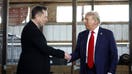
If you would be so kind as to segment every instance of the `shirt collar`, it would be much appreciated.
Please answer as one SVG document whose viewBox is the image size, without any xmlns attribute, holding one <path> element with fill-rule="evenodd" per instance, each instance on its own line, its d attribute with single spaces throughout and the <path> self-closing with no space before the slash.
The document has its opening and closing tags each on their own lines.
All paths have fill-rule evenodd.
<svg viewBox="0 0 132 74">
<path fill-rule="evenodd" d="M 100 26 L 97 26 L 94 31 L 96 35 L 98 33 L 99 27 Z"/>
<path fill-rule="evenodd" d="M 95 34 L 97 34 L 99 29 L 99 26 L 98 26 L 93 30 Z M 91 32 L 91 31 L 90 30 L 90 32 Z"/>
</svg>

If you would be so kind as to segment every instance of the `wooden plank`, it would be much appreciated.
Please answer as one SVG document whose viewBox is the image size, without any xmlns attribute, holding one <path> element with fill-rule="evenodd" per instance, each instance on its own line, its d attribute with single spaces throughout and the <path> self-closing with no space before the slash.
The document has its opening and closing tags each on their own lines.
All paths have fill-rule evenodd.
<svg viewBox="0 0 132 74">
<path fill-rule="evenodd" d="M 10 2 L 72 2 L 72 0 L 10 0 Z M 112 2 L 117 1 L 129 1 L 127 0 L 94 0 L 97 1 L 114 1 Z M 92 1 L 90 0 L 78 0 L 78 2 L 88 1 Z"/>
<path fill-rule="evenodd" d="M 52 66 L 51 67 L 51 72 L 54 74 L 72 74 L 70 73 L 71 71 L 71 66 L 61 65 L 54 65 Z M 6 69 L 7 74 L 14 74 L 16 72 L 17 66 L 18 65 L 7 65 L 7 71 Z"/>
<path fill-rule="evenodd" d="M 130 53 L 130 60 L 132 60 L 132 0 L 129 0 L 129 44 L 130 42 L 129 47 L 130 51 L 129 49 Z M 132 61 L 131 61 L 129 66 L 129 70 L 130 68 L 129 74 L 132 74 Z"/>
<path fill-rule="evenodd" d="M 76 19 L 77 15 L 77 0 L 72 0 L 72 53 L 75 49 L 76 45 L 76 36 L 77 22 L 77 17 Z M 74 66 L 75 62 L 72 62 L 72 66 L 71 69 L 72 67 L 71 74 L 74 74 L 73 70 L 74 70 L 73 64 Z"/>
<path fill-rule="evenodd" d="M 129 66 L 125 65 L 118 65 L 116 69 L 116 71 L 124 71 L 129 72 Z"/>
<path fill-rule="evenodd" d="M 116 74 L 129 74 L 129 66 L 125 65 L 118 65 L 116 69 Z"/>
<path fill-rule="evenodd" d="M 53 65 L 55 66 L 51 66 L 51 72 L 58 73 L 70 73 L 71 71 L 71 66 L 62 65 L 58 66 L 60 65 Z"/>
<path fill-rule="evenodd" d="M 56 17 L 57 9 L 57 5 L 55 4 L 49 4 L 48 6 L 47 4 L 48 10 L 48 20 L 49 18 L 48 22 L 56 22 Z"/>
<path fill-rule="evenodd" d="M 63 3 L 67 2 L 71 2 L 72 4 L 72 0 L 10 0 L 10 2 L 15 2 L 19 3 L 24 2 L 24 3 L 29 2 L 33 3 L 36 2 L 40 3 L 41 2 L 49 2 L 53 3 L 58 2 L 62 3 L 63 1 Z M 119 1 L 117 2 L 122 1 L 127 1 L 128 3 L 128 0 L 95 0 L 95 2 L 105 2 L 103 1 L 108 2 L 116 2 Z M 78 0 L 78 2 L 91 2 L 91 0 Z"/>
<path fill-rule="evenodd" d="M 70 73 L 71 69 L 71 66 L 61 65 L 55 65 L 51 66 L 51 72 L 53 72 L 53 74 L 72 74 Z M 126 65 L 118 65 L 116 69 L 116 74 L 129 74 L 129 67 Z M 6 72 L 7 70 L 7 74 L 12 74 L 16 72 L 17 66 L 18 65 L 8 65 L 7 68 Z M 78 70 L 74 70 L 74 72 L 75 74 L 79 74 L 79 68 Z M 1 74 L 1 73 L 0 72 L 0 74 Z"/>
<path fill-rule="evenodd" d="M 2 40 L 3 38 L 2 43 L 3 43 L 2 46 L 2 74 L 6 74 L 5 68 L 6 64 L 7 56 L 7 33 L 8 19 L 8 8 L 9 4 L 8 6 L 9 2 L 8 1 L 10 0 L 3 0 L 2 11 L 3 15 L 2 13 L 2 22 L 3 28 L 3 32 L 2 36 L 3 34 Z"/>
</svg>

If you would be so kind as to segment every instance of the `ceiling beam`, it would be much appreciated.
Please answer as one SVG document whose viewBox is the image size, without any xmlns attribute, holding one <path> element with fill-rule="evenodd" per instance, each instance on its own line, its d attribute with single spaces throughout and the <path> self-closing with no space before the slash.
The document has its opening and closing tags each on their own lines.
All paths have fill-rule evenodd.
<svg viewBox="0 0 132 74">
<path fill-rule="evenodd" d="M 50 3 L 57 2 L 72 2 L 72 0 L 10 0 L 10 2 L 19 2 L 17 3 L 21 2 L 19 3 L 24 2 L 34 2 L 32 3 L 37 2 L 52 2 Z M 127 0 L 94 0 L 98 2 L 99 1 L 109 1 L 107 2 L 112 1 L 114 2 L 119 1 L 129 1 Z M 93 0 L 78 0 L 78 2 L 86 2 L 91 1 Z"/>
</svg>

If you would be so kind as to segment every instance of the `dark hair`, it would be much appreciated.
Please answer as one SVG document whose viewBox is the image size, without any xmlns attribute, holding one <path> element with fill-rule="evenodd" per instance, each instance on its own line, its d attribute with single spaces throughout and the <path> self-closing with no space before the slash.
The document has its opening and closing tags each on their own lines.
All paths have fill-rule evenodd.
<svg viewBox="0 0 132 74">
<path fill-rule="evenodd" d="M 42 10 L 45 10 L 46 12 L 47 8 L 48 7 L 42 6 L 35 6 L 32 10 L 32 19 L 34 19 L 36 14 L 41 13 L 43 13 Z"/>
</svg>

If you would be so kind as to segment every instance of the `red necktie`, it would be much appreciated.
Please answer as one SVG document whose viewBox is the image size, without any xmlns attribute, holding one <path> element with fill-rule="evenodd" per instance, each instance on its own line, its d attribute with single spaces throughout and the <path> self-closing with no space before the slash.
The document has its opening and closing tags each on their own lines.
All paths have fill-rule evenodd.
<svg viewBox="0 0 132 74">
<path fill-rule="evenodd" d="M 88 62 L 87 60 L 88 64 L 87 62 L 89 68 L 91 68 L 89 69 L 93 68 L 94 62 L 93 58 L 94 54 L 94 34 L 93 36 L 94 32 L 92 30 L 91 34 L 88 45 L 88 59 L 87 57 Z"/>
</svg>

